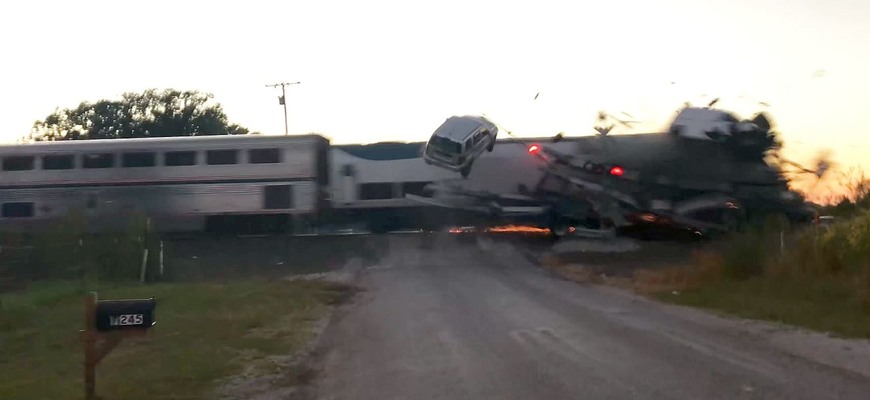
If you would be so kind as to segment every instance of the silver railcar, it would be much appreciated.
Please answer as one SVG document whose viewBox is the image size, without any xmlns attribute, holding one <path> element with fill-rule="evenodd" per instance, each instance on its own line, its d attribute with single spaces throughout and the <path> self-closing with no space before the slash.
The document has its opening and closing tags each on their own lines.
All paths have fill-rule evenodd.
<svg viewBox="0 0 870 400">
<path fill-rule="evenodd" d="M 0 231 L 26 231 L 42 229 L 75 211 L 88 218 L 90 228 L 97 230 L 124 229 L 131 216 L 137 213 L 147 215 L 156 231 L 197 231 L 226 228 L 230 225 L 264 223 L 300 229 L 316 216 L 328 195 L 329 173 L 328 161 L 329 140 L 317 135 L 285 136 L 244 135 L 48 142 L 0 146 Z"/>
</svg>

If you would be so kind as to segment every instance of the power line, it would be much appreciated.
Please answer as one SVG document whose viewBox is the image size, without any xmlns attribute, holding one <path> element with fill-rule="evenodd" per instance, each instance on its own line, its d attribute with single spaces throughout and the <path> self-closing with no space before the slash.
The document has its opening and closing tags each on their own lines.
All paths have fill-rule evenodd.
<svg viewBox="0 0 870 400">
<path fill-rule="evenodd" d="M 285 132 L 285 136 L 289 134 L 288 131 L 288 121 L 286 101 L 286 92 L 285 87 L 292 85 L 299 84 L 302 82 L 296 82 L 288 83 L 284 82 L 282 83 L 273 84 L 269 85 L 266 85 L 266 87 L 276 87 L 280 86 L 282 90 L 282 94 L 279 98 L 279 104 L 283 106 L 284 110 L 284 118 Z"/>
</svg>

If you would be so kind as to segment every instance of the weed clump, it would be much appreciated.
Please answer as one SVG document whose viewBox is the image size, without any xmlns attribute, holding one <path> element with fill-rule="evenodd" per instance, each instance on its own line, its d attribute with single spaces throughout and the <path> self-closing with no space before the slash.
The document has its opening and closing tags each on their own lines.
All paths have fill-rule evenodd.
<svg viewBox="0 0 870 400">
<path fill-rule="evenodd" d="M 141 213 L 128 216 L 126 229 L 119 232 L 91 233 L 88 220 L 82 213 L 72 213 L 41 231 L 33 234 L 6 234 L 2 239 L 0 257 L 0 281 L 28 281 L 77 279 L 88 281 L 118 281 L 139 279 L 143 259 L 149 264 L 155 260 L 153 256 L 157 241 L 156 235 L 150 230 L 147 217 Z M 152 256 L 147 259 L 143 256 L 147 248 Z"/>
</svg>

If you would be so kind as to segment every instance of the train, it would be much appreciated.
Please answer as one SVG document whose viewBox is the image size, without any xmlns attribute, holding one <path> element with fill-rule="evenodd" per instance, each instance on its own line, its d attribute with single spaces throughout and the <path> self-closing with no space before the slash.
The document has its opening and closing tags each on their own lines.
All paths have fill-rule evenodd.
<svg viewBox="0 0 870 400">
<path fill-rule="evenodd" d="M 90 231 L 124 231 L 133 215 L 144 215 L 155 232 L 282 232 L 310 234 L 351 226 L 372 231 L 426 228 L 462 222 L 474 216 L 413 202 L 404 195 L 421 193 L 429 183 L 455 180 L 470 187 L 500 193 L 515 193 L 521 185 L 533 186 L 542 175 L 535 158 L 527 154 L 525 141 L 501 139 L 487 157 L 480 160 L 471 176 L 463 180 L 455 173 L 426 164 L 421 155 L 425 142 L 389 142 L 369 144 L 332 144 L 328 138 L 314 134 L 286 136 L 246 135 L 120 139 L 40 142 L 0 146 L 0 232 L 32 232 L 49 229 L 72 214 L 84 216 Z M 569 152 L 570 140 L 557 144 Z"/>
<path fill-rule="evenodd" d="M 328 194 L 328 160 L 329 141 L 318 134 L 288 137 L 243 135 L 239 136 L 219 136 L 41 142 L 0 147 L 0 231 L 35 231 L 49 229 L 57 221 L 74 213 L 81 214 L 88 222 L 88 228 L 95 231 L 124 230 L 131 216 L 137 213 L 147 215 L 156 231 L 195 231 L 231 229 L 233 225 L 255 223 L 289 225 L 306 223 L 305 219 L 320 209 Z"/>
</svg>

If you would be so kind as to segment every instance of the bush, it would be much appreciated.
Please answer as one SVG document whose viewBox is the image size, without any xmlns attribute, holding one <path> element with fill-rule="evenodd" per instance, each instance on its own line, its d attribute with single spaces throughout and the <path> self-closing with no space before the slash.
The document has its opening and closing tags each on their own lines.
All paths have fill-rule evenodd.
<svg viewBox="0 0 870 400">
<path fill-rule="evenodd" d="M 865 208 L 849 218 L 840 220 L 828 228 L 810 227 L 792 231 L 772 223 L 761 228 L 736 234 L 724 242 L 710 244 L 694 257 L 690 265 L 658 270 L 637 271 L 634 281 L 636 290 L 654 295 L 667 301 L 719 310 L 743 317 L 767 319 L 847 336 L 870 337 L 870 209 Z M 781 247 L 781 231 L 786 245 Z"/>
<path fill-rule="evenodd" d="M 694 257 L 691 268 L 678 268 L 665 272 L 664 281 L 681 282 L 681 286 L 690 286 L 701 283 L 694 268 L 705 271 L 703 275 L 708 283 L 718 272 L 720 280 L 745 280 L 753 277 L 764 276 L 780 279 L 796 279 L 811 280 L 821 278 L 835 278 L 856 285 L 870 293 L 870 210 L 865 210 L 853 218 L 841 221 L 827 228 L 812 227 L 793 230 L 776 218 L 770 219 L 764 225 L 734 235 L 718 245 L 709 246 Z M 785 240 L 784 247 L 780 240 Z"/>
<path fill-rule="evenodd" d="M 790 246 L 789 253 L 780 261 L 796 266 L 795 271 L 811 276 L 847 275 L 861 274 L 870 262 L 870 210 L 866 210 L 852 218 L 841 221 L 827 228 L 807 229 L 797 234 L 796 245 Z"/>
<path fill-rule="evenodd" d="M 44 231 L 33 235 L 31 247 L 26 255 L 19 254 L 14 261 L 3 258 L 5 264 L 0 272 L 16 280 L 83 279 L 88 281 L 111 280 L 117 281 L 138 279 L 144 249 L 150 248 L 153 255 L 156 240 L 153 234 L 148 231 L 146 216 L 139 214 L 129 216 L 128 229 L 124 232 L 93 234 L 88 231 L 88 220 L 80 213 L 72 213 Z M 20 241 L 21 235 L 11 235 L 4 240 L 4 244 Z"/>
<path fill-rule="evenodd" d="M 45 231 L 35 234 L 33 238 L 33 250 L 34 256 L 31 260 L 32 279 L 55 279 L 78 278 L 83 277 L 85 268 L 84 261 L 85 251 L 84 247 L 87 228 L 86 218 L 81 213 L 73 213 L 54 224 Z"/>
<path fill-rule="evenodd" d="M 763 272 L 768 256 L 767 241 L 764 232 L 750 231 L 739 235 L 729 240 L 724 250 L 722 257 L 722 272 L 726 278 L 741 280 L 759 275 Z"/>
<path fill-rule="evenodd" d="M 842 220 L 826 228 L 808 228 L 794 234 L 793 243 L 787 246 L 787 252 L 781 256 L 769 260 L 765 266 L 767 275 L 779 279 L 809 282 L 822 280 L 839 282 L 846 291 L 853 293 L 855 298 L 870 306 L 870 210 L 866 209 L 857 213 L 854 217 Z"/>
</svg>

